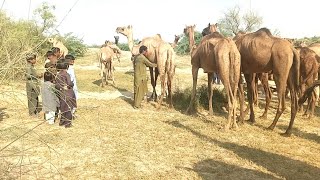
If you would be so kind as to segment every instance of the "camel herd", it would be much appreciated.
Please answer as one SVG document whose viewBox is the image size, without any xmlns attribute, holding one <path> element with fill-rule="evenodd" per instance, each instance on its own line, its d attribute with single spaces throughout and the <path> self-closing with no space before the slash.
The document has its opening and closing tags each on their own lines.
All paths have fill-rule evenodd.
<svg viewBox="0 0 320 180">
<path fill-rule="evenodd" d="M 208 76 L 208 85 L 209 113 L 212 114 L 212 81 L 213 73 L 217 73 L 221 79 L 226 91 L 228 103 L 228 121 L 225 128 L 238 127 L 236 119 L 237 101 L 237 97 L 239 97 L 240 111 L 239 122 L 243 123 L 245 114 L 244 107 L 244 96 L 243 83 L 240 77 L 243 72 L 247 86 L 247 93 L 249 105 L 250 117 L 249 122 L 255 122 L 255 116 L 253 104 L 257 102 L 257 80 L 260 80 L 264 88 L 266 96 L 266 106 L 262 117 L 267 118 L 268 109 L 271 99 L 272 94 L 268 82 L 268 78 L 271 73 L 276 86 L 278 102 L 277 112 L 272 123 L 267 129 L 273 130 L 282 114 L 286 108 L 285 103 L 285 98 L 288 90 L 290 92 L 291 106 L 291 114 L 289 126 L 283 135 L 290 136 L 295 118 L 298 110 L 302 110 L 302 103 L 308 98 L 308 104 L 305 114 L 306 116 L 311 108 L 309 116 L 313 116 L 316 100 L 318 95 L 313 89 L 320 83 L 314 84 L 314 81 L 318 78 L 318 74 L 320 65 L 320 43 L 313 44 L 308 47 L 294 47 L 292 43 L 286 39 L 273 36 L 267 28 L 262 28 L 255 32 L 249 33 L 239 32 L 233 39 L 227 38 L 217 32 L 217 24 L 209 24 L 202 32 L 203 38 L 199 44 L 195 45 L 194 35 L 195 25 L 191 26 L 186 26 L 183 31 L 189 40 L 189 46 L 191 59 L 193 83 L 191 98 L 187 113 L 196 113 L 195 104 L 198 71 L 201 67 Z M 161 86 L 161 94 L 159 99 L 157 108 L 160 108 L 167 87 L 169 104 L 172 108 L 172 83 L 175 72 L 175 55 L 174 48 L 178 43 L 180 36 L 175 36 L 174 43 L 170 44 L 164 41 L 159 34 L 142 39 L 138 44 L 134 44 L 133 37 L 133 29 L 131 25 L 128 26 L 116 27 L 116 32 L 125 36 L 128 41 L 129 48 L 133 56 L 137 55 L 139 47 L 142 45 L 148 46 L 149 53 L 147 58 L 152 62 L 157 64 L 158 68 L 150 68 L 151 84 L 153 88 L 152 98 L 157 99 L 156 86 L 157 77 L 160 76 Z M 101 49 L 99 60 L 105 64 L 101 71 L 102 80 L 105 80 L 103 75 L 106 68 L 112 76 L 113 67 L 111 65 L 113 57 L 121 52 L 116 45 L 113 47 L 106 43 Z M 115 36 L 115 41 L 118 42 L 119 36 Z M 298 101 L 298 97 L 303 97 Z"/>
</svg>

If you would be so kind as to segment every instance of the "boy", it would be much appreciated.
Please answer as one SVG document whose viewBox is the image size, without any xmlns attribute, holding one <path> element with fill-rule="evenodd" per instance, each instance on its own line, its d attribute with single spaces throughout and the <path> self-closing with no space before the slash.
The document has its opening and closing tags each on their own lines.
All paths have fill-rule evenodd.
<svg viewBox="0 0 320 180">
<path fill-rule="evenodd" d="M 76 101 L 78 98 L 78 90 L 77 85 L 76 78 L 74 70 L 74 63 L 75 57 L 72 55 L 66 55 L 65 58 L 68 63 L 69 61 L 69 67 L 67 71 L 67 72 L 70 76 L 71 80 L 72 81 L 74 85 L 73 88 L 75 95 Z M 75 114 L 76 108 L 73 108 L 72 111 L 73 118 L 75 118 Z"/>
<path fill-rule="evenodd" d="M 49 124 L 54 124 L 55 115 L 57 107 L 59 107 L 59 100 L 57 96 L 56 95 L 56 91 L 55 86 L 53 83 L 54 78 L 52 73 L 51 73 L 47 71 L 44 74 L 44 82 L 41 89 L 42 99 L 43 110 L 45 114 L 45 120 L 47 120 Z"/>
<path fill-rule="evenodd" d="M 35 54 L 31 53 L 30 53 L 26 55 L 27 64 L 26 69 L 26 75 L 25 73 L 26 79 L 26 89 L 27 93 L 28 105 L 29 115 L 32 117 L 37 117 L 39 110 L 39 101 L 38 97 L 40 92 L 39 81 L 39 79 L 37 79 L 42 77 L 42 74 L 37 73 L 37 71 L 34 66 L 36 64 L 37 58 Z"/>
</svg>

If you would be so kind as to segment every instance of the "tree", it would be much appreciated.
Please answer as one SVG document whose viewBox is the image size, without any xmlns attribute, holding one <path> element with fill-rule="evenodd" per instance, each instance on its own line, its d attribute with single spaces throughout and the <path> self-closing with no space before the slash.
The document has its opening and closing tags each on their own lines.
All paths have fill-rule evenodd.
<svg viewBox="0 0 320 180">
<path fill-rule="evenodd" d="M 53 12 L 55 10 L 55 6 L 54 5 L 50 5 L 46 2 L 44 2 L 41 4 L 42 5 L 33 11 L 35 12 L 33 12 L 35 17 L 34 17 L 38 26 L 40 27 L 40 33 L 46 33 L 52 28 L 53 28 L 56 22 L 56 18 Z"/>
<path fill-rule="evenodd" d="M 218 27 L 221 33 L 226 36 L 231 36 L 235 35 L 240 31 L 251 32 L 256 30 L 261 26 L 263 18 L 256 13 L 252 11 L 247 12 L 243 15 L 241 15 L 240 8 L 239 6 L 235 6 L 224 13 L 224 17 L 219 20 L 219 25 Z"/>
<path fill-rule="evenodd" d="M 189 41 L 188 37 L 183 34 L 182 36 L 181 34 L 182 38 L 178 43 L 176 49 L 175 47 L 175 51 L 178 53 L 176 54 L 184 55 L 189 53 L 190 52 L 189 49 Z M 202 38 L 202 34 L 200 32 L 196 31 L 195 32 L 195 43 L 197 46 L 200 42 Z"/>
</svg>

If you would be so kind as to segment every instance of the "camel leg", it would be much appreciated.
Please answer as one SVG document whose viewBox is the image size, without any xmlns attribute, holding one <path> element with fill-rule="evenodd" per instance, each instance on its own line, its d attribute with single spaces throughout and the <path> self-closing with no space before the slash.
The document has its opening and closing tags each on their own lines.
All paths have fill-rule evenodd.
<svg viewBox="0 0 320 180">
<path fill-rule="evenodd" d="M 257 106 L 258 106 L 258 76 L 262 74 L 260 73 L 253 73 L 253 80 L 254 80 L 252 85 L 253 87 L 253 104 Z"/>
<path fill-rule="evenodd" d="M 160 109 L 163 99 L 165 92 L 165 82 L 166 84 L 165 80 L 166 80 L 165 76 L 165 72 L 161 72 L 160 74 L 161 88 L 161 93 L 160 97 L 158 101 L 157 109 Z"/>
<path fill-rule="evenodd" d="M 103 87 L 104 87 L 104 83 L 105 73 L 105 68 L 103 64 L 101 64 L 101 71 L 100 72 L 101 82 L 100 86 Z"/>
<path fill-rule="evenodd" d="M 249 121 L 252 123 L 255 123 L 255 118 L 253 106 L 253 98 L 254 82 L 253 74 L 245 74 L 245 78 L 247 83 L 247 92 L 248 90 L 247 94 L 249 103 L 250 111 L 250 117 Z"/>
<path fill-rule="evenodd" d="M 303 93 L 304 94 L 306 86 L 305 87 L 305 83 L 304 83 L 300 85 L 300 95 L 302 98 Z M 299 111 L 302 112 L 303 112 L 303 108 L 304 110 L 303 105 L 302 103 L 299 107 Z"/>
<path fill-rule="evenodd" d="M 208 72 L 207 74 L 208 78 L 208 94 L 209 110 L 209 114 L 212 115 L 213 115 L 212 100 L 213 95 L 212 86 L 212 79 L 213 73 L 209 72 L 211 73 Z"/>
<path fill-rule="evenodd" d="M 113 85 L 115 85 L 114 72 L 114 66 L 113 62 L 110 62 L 110 75 L 112 79 Z"/>
<path fill-rule="evenodd" d="M 315 103 L 316 103 L 317 95 L 315 91 L 313 91 L 310 104 L 311 107 L 310 114 L 309 115 L 309 119 L 312 119 L 314 115 Z"/>
<path fill-rule="evenodd" d="M 170 101 L 169 104 L 169 108 L 173 108 L 173 104 L 172 93 L 172 85 L 173 75 L 169 74 L 168 75 L 167 87 L 168 91 L 168 96 L 167 96 Z"/>
<path fill-rule="evenodd" d="M 244 122 L 244 92 L 243 87 L 243 83 L 240 79 L 241 82 L 238 83 L 238 91 L 239 99 L 240 109 L 239 122 L 243 124 Z"/>
<path fill-rule="evenodd" d="M 153 93 L 152 91 L 151 99 L 153 99 L 154 101 L 156 94 L 155 96 L 156 92 L 155 87 L 155 80 L 154 75 L 153 71 L 154 73 L 154 68 L 150 67 L 149 69 L 150 73 L 151 84 L 153 88 Z"/>
<path fill-rule="evenodd" d="M 271 91 L 269 87 L 268 80 L 268 73 L 262 73 L 260 79 L 261 82 L 263 86 L 265 93 L 265 97 L 266 101 L 264 113 L 263 114 L 260 118 L 265 119 L 267 119 L 268 110 L 271 100 L 272 95 Z"/>
<path fill-rule="evenodd" d="M 276 77 L 280 75 L 275 75 L 275 82 L 277 90 L 278 99 L 278 103 L 277 112 L 275 117 L 272 123 L 268 128 L 269 130 L 273 130 L 275 127 L 279 118 L 285 109 L 285 105 L 286 87 L 286 80 L 283 76 L 279 77 Z"/>
<path fill-rule="evenodd" d="M 193 88 L 192 90 L 190 103 L 188 108 L 186 112 L 186 113 L 191 114 L 189 113 L 194 113 L 196 111 L 195 106 L 196 89 L 197 83 L 198 72 L 199 68 L 197 67 L 192 66 L 192 70 L 193 84 Z"/>
</svg>

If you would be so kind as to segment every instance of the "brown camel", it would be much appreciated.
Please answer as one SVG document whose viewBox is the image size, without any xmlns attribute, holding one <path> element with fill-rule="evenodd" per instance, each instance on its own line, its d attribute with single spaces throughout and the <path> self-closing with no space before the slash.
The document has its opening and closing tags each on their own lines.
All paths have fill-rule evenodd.
<svg viewBox="0 0 320 180">
<path fill-rule="evenodd" d="M 212 103 L 212 98 L 213 94 L 212 87 L 212 81 L 213 73 L 215 72 L 207 71 L 209 72 L 205 72 L 207 73 L 208 81 L 208 98 L 209 114 L 211 115 L 213 114 Z M 189 37 L 189 41 L 193 39 L 194 35 L 194 31 L 195 25 L 191 26 L 186 26 L 186 28 L 184 28 L 184 31 L 185 35 Z M 198 46 L 194 45 L 193 46 L 191 50 L 192 51 L 194 51 L 197 47 Z M 189 42 L 189 44 L 193 44 L 195 43 L 193 42 Z"/>
<path fill-rule="evenodd" d="M 151 84 L 153 88 L 153 92 L 151 97 L 155 100 L 157 99 L 156 86 L 158 75 L 160 75 L 161 84 L 162 86 L 162 90 L 160 100 L 158 103 L 158 108 L 160 107 L 164 93 L 165 76 L 167 75 L 168 79 L 168 84 L 169 98 L 171 99 L 170 103 L 170 107 L 172 107 L 172 96 L 171 98 L 172 92 L 171 87 L 175 64 L 174 63 L 174 52 L 172 47 L 167 43 L 162 40 L 160 34 L 158 34 L 152 37 L 146 37 L 136 46 L 133 45 L 133 35 L 132 26 L 128 26 L 124 27 L 117 27 L 115 32 L 122 34 L 127 37 L 129 46 L 132 54 L 134 56 L 138 54 L 138 50 L 141 45 L 145 45 L 148 49 L 148 53 L 147 58 L 152 62 L 158 64 L 157 68 L 149 68 L 151 80 Z"/>
<path fill-rule="evenodd" d="M 180 36 L 179 35 L 175 35 L 175 37 L 174 41 L 171 45 L 173 49 L 177 46 L 179 39 L 180 41 Z"/>
<path fill-rule="evenodd" d="M 314 82 L 314 81 L 318 79 L 318 75 L 320 62 L 320 57 L 312 50 L 307 47 L 298 48 L 300 49 L 300 81 L 301 85 L 300 93 L 301 97 L 304 93 L 306 88 L 310 87 Z M 313 91 L 311 98 L 308 99 L 308 104 L 304 114 L 306 116 L 308 116 L 308 118 L 312 118 L 314 114 L 315 105 L 317 97 L 317 93 Z M 308 110 L 311 110 L 310 114 L 308 114 Z M 302 106 L 300 106 L 301 110 L 303 110 Z"/>
<path fill-rule="evenodd" d="M 118 45 L 119 40 L 119 36 L 114 36 L 115 41 L 115 45 Z"/>
<path fill-rule="evenodd" d="M 255 118 L 253 108 L 253 94 L 254 84 L 253 73 L 258 73 L 267 72 L 272 70 L 277 88 L 278 104 L 277 112 L 273 122 L 268 128 L 272 130 L 274 129 L 279 118 L 285 109 L 285 93 L 287 84 L 290 91 L 291 101 L 291 117 L 289 125 L 284 135 L 290 136 L 292 128 L 297 111 L 298 106 L 297 95 L 299 88 L 299 66 L 300 66 L 298 53 L 288 41 L 283 39 L 274 37 L 267 28 L 262 28 L 255 32 L 242 35 L 238 35 L 234 38 L 241 55 L 241 69 L 245 76 L 248 89 L 248 97 L 250 108 L 250 121 L 255 123 Z"/>
<path fill-rule="evenodd" d="M 55 38 L 48 38 L 48 40 L 51 44 L 52 42 L 53 47 L 58 47 L 60 50 L 61 57 L 66 57 L 64 56 L 68 54 L 68 50 L 61 41 L 59 41 L 57 36 L 53 37 Z M 58 58 L 60 58 L 59 56 Z"/>
<path fill-rule="evenodd" d="M 236 97 L 237 89 L 239 81 L 240 73 L 240 55 L 238 50 L 234 42 L 230 39 L 225 38 L 217 32 L 208 35 L 202 39 L 198 47 L 194 48 L 191 54 L 191 59 L 193 82 L 193 87 L 190 104 L 187 110 L 187 114 L 195 111 L 195 100 L 197 81 L 198 72 L 199 68 L 203 68 L 204 72 L 208 73 L 208 93 L 212 92 L 211 80 L 212 76 L 212 72 L 217 72 L 221 78 L 221 79 L 226 91 L 228 99 L 228 122 L 225 128 L 228 129 L 233 125 L 236 129 L 238 127 L 236 121 L 236 112 L 237 102 Z M 212 109 L 212 94 L 208 96 L 211 104 L 211 111 Z M 233 119 L 233 124 L 231 124 L 231 119 Z"/>
<path fill-rule="evenodd" d="M 158 105 L 158 110 L 161 106 L 162 102 L 166 89 L 165 87 L 167 83 L 167 86 L 168 94 L 167 99 L 169 103 L 169 107 L 171 108 L 173 107 L 172 90 L 172 85 L 173 79 L 175 72 L 175 53 L 171 44 L 162 41 L 159 45 L 157 49 L 157 63 L 159 74 L 161 85 L 161 94 L 159 98 Z"/>
<path fill-rule="evenodd" d="M 106 44 L 103 44 L 100 50 L 99 56 L 100 64 L 101 72 L 100 70 L 101 82 L 101 87 L 104 87 L 104 84 L 108 85 L 108 80 L 111 79 L 113 83 L 114 84 L 115 84 L 114 73 L 114 69 L 113 60 L 115 56 L 117 56 L 115 52 L 117 52 L 116 50 L 112 49 L 112 47 Z"/>
<path fill-rule="evenodd" d="M 202 32 L 202 36 L 205 36 L 214 32 L 217 32 L 217 28 L 218 24 L 217 23 L 215 24 L 210 24 L 209 22 L 208 27 L 204 28 Z"/>
<path fill-rule="evenodd" d="M 309 49 L 313 50 L 320 58 L 320 43 L 313 43 L 308 46 L 309 48 Z M 317 97 L 318 97 L 316 101 L 318 101 L 320 96 L 320 93 L 319 88 L 316 88 Z M 318 74 L 318 80 L 320 77 L 320 71 Z"/>
<path fill-rule="evenodd" d="M 272 92 L 268 82 L 269 76 L 269 74 L 272 74 L 271 70 L 270 72 L 254 73 L 252 74 L 254 82 L 252 85 L 253 87 L 253 94 L 252 99 L 253 97 L 253 103 L 256 105 L 258 105 L 258 81 L 259 79 L 263 87 L 265 94 L 265 108 L 263 113 L 260 117 L 260 118 L 265 119 L 267 119 L 268 111 L 270 104 L 272 96 Z M 238 36 L 242 36 L 248 34 L 246 33 L 241 31 L 236 35 Z M 250 107 L 250 105 L 248 105 L 247 109 L 246 109 L 244 114 L 246 114 Z"/>
<path fill-rule="evenodd" d="M 194 30 L 196 26 L 197 25 L 192 25 L 194 26 L 186 26 L 184 29 L 184 34 L 188 37 L 189 41 L 189 50 L 191 54 L 193 48 L 195 44 L 194 34 Z"/>
</svg>

